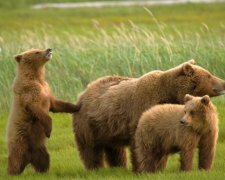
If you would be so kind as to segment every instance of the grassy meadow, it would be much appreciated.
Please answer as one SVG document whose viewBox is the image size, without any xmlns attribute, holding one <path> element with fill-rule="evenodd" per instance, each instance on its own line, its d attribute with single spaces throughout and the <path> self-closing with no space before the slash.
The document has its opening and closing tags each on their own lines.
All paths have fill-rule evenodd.
<svg viewBox="0 0 225 180">
<path fill-rule="evenodd" d="M 195 4 L 160 6 L 143 7 L 109 8 L 95 9 L 91 8 L 73 9 L 54 9 L 32 10 L 29 5 L 38 2 L 34 0 L 25 0 L 18 4 L 16 0 L 0 1 L 0 90 L 1 94 L 0 109 L 0 179 L 9 179 L 10 177 L 6 175 L 7 159 L 5 132 L 9 110 L 12 98 L 12 84 L 15 74 L 16 61 L 12 58 L 16 54 L 31 48 L 53 48 L 53 59 L 46 66 L 46 77 L 52 90 L 57 97 L 68 101 L 75 102 L 78 96 L 84 89 L 88 83 L 99 77 L 107 75 L 116 75 L 136 77 L 155 69 L 166 70 L 193 58 L 200 65 L 219 77 L 225 80 L 225 3 L 213 4 Z M 179 155 L 171 156 L 166 170 L 160 173 L 135 175 L 131 171 L 131 165 L 127 170 L 118 168 L 111 169 L 107 168 L 96 171 L 86 171 L 79 158 L 75 143 L 73 138 L 71 116 L 66 114 L 51 114 L 53 121 L 53 132 L 47 143 L 51 159 L 51 166 L 49 172 L 45 174 L 36 174 L 30 167 L 26 168 L 23 174 L 15 178 L 28 179 L 58 179 L 62 178 L 69 179 L 167 179 L 225 179 L 225 173 L 225 113 L 224 109 L 225 101 L 223 97 L 212 98 L 218 109 L 220 120 L 220 131 L 214 168 L 209 172 L 197 171 L 197 154 L 196 154 L 193 171 L 188 173 L 179 172 Z M 64 0 L 49 1 L 50 2 L 63 2 Z"/>
</svg>

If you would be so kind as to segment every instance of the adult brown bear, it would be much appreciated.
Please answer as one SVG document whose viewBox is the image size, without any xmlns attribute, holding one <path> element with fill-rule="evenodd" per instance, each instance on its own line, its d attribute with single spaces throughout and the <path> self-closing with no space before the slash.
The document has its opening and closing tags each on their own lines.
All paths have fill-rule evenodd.
<svg viewBox="0 0 225 180">
<path fill-rule="evenodd" d="M 185 94 L 190 94 L 196 96 L 210 95 L 211 97 L 223 94 L 225 87 L 225 81 L 218 78 L 199 66 L 194 65 L 194 60 L 191 60 L 167 71 L 154 71 L 146 74 L 138 78 L 128 78 L 113 76 L 107 76 L 99 79 L 89 84 L 86 89 L 79 98 L 78 103 L 82 105 L 80 111 L 73 114 L 73 125 L 75 137 L 80 154 L 86 168 L 89 169 L 99 168 L 103 166 L 104 152 L 107 163 L 111 166 L 121 166 L 126 167 L 126 153 L 124 147 L 129 145 L 134 146 L 134 135 L 140 116 L 144 111 L 157 104 L 171 103 L 175 104 L 183 104 Z M 206 169 L 207 165 L 204 153 L 208 152 L 203 148 L 208 138 L 203 136 L 199 143 L 200 161 L 200 168 Z M 133 170 L 136 170 L 136 165 L 135 158 L 132 157 Z M 134 147 L 130 149 L 133 156 Z"/>
</svg>

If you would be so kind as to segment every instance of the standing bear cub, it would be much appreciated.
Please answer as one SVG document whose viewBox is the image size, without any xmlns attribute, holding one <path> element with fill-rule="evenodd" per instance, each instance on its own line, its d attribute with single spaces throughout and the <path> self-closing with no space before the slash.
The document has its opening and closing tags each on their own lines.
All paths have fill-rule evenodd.
<svg viewBox="0 0 225 180">
<path fill-rule="evenodd" d="M 56 112 L 65 112 L 72 113 L 78 111 L 80 107 L 79 106 L 56 99 L 50 90 L 44 75 L 45 70 L 44 67 L 45 63 L 51 59 L 52 53 L 51 49 L 44 50 L 32 49 L 15 56 L 15 60 L 17 61 L 17 74 L 13 86 L 14 98 L 10 116 L 9 118 L 7 134 L 8 152 L 8 174 L 15 175 L 21 173 L 29 162 L 37 172 L 46 172 L 49 168 L 49 163 L 50 159 L 45 144 L 46 137 L 50 137 L 52 126 L 52 118 L 48 115 L 49 111 Z"/>
<path fill-rule="evenodd" d="M 143 112 L 152 107 L 158 104 L 183 104 L 185 94 L 190 94 L 196 96 L 200 96 L 209 95 L 210 97 L 222 95 L 225 89 L 225 81 L 220 79 L 201 67 L 193 64 L 196 63 L 192 60 L 166 71 L 152 71 L 138 78 L 130 78 L 114 76 L 109 76 L 103 77 L 89 84 L 84 92 L 79 96 L 78 104 L 82 104 L 81 109 L 77 112 L 73 114 L 73 125 L 75 137 L 80 155 L 87 169 L 92 169 L 104 167 L 104 158 L 109 166 L 113 167 L 117 166 L 126 167 L 127 164 L 125 146 L 131 145 L 132 165 L 135 170 L 136 164 L 133 152 L 135 145 L 134 140 L 134 136 L 139 119 Z M 205 162 L 206 153 L 204 148 L 208 140 L 209 136 L 202 136 L 200 143 L 200 156 L 201 162 L 200 167 L 207 170 L 207 165 Z"/>
<path fill-rule="evenodd" d="M 208 135 L 208 138 L 204 148 L 207 153 L 205 155 L 207 160 L 206 164 L 207 164 L 206 169 L 210 169 L 212 165 L 214 157 L 218 133 L 218 120 L 215 106 L 211 103 L 208 95 L 201 97 L 194 97 L 190 95 L 185 95 L 185 105 L 172 105 L 174 104 L 157 105 L 143 113 L 140 119 L 135 135 L 135 142 L 136 146 L 134 151 L 137 164 L 136 172 L 153 172 L 162 170 L 166 167 L 168 155 L 172 153 L 180 152 L 180 169 L 184 171 L 188 171 L 192 169 L 192 162 L 195 148 L 198 147 L 198 143 L 202 135 Z M 200 159 L 204 161 L 204 158 Z"/>
</svg>

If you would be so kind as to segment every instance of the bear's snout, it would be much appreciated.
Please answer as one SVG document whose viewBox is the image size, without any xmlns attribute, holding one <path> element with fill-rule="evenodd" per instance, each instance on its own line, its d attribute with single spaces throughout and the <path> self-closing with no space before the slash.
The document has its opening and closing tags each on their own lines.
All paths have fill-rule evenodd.
<svg viewBox="0 0 225 180">
<path fill-rule="evenodd" d="M 181 125 L 187 125 L 187 122 L 183 119 L 181 119 L 180 122 Z"/>
<path fill-rule="evenodd" d="M 50 48 L 46 49 L 46 52 L 52 52 L 52 50 L 53 49 Z"/>
<path fill-rule="evenodd" d="M 52 49 L 49 48 L 45 50 L 46 54 L 46 58 L 49 59 L 51 59 L 52 55 Z"/>
<path fill-rule="evenodd" d="M 216 87 L 218 88 L 213 88 L 214 93 L 218 95 L 222 95 L 225 94 L 225 88 L 223 87 Z"/>
<path fill-rule="evenodd" d="M 218 96 L 218 95 L 222 95 L 225 94 L 225 81 L 221 79 L 217 78 L 216 79 L 216 83 L 215 83 L 213 88 L 212 89 L 214 93 Z"/>
</svg>

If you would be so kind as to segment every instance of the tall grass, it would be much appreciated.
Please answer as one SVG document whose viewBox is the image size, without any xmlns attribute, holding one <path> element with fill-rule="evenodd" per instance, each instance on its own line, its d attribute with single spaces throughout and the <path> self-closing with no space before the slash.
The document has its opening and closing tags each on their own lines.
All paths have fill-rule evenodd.
<svg viewBox="0 0 225 180">
<path fill-rule="evenodd" d="M 46 75 L 52 89 L 58 97 L 72 101 L 75 101 L 77 96 L 85 87 L 89 82 L 99 77 L 106 75 L 116 75 L 138 77 L 147 72 L 155 69 L 166 70 L 192 58 L 196 60 L 198 64 L 202 66 L 218 76 L 225 79 L 224 63 L 225 51 L 225 37 L 216 37 L 213 30 L 208 28 L 207 25 L 202 25 L 199 31 L 192 34 L 181 32 L 175 28 L 173 33 L 169 34 L 164 31 L 166 24 L 162 24 L 156 21 L 158 27 L 158 31 L 152 31 L 147 28 L 141 28 L 131 23 L 130 26 L 124 26 L 116 27 L 113 32 L 109 33 L 99 27 L 98 34 L 90 34 L 88 37 L 65 33 L 59 36 L 51 28 L 38 30 L 34 32 L 29 30 L 24 32 L 21 36 L 12 35 L 13 39 L 6 43 L 3 36 L 0 40 L 0 57 L 1 65 L 0 90 L 4 95 L 1 100 L 0 107 L 0 111 L 8 111 L 9 106 L 12 93 L 11 88 L 13 80 L 15 76 L 15 69 L 16 61 L 12 60 L 14 55 L 32 47 L 37 48 L 46 48 L 50 47 L 54 49 L 53 59 L 47 65 L 47 71 Z M 225 27 L 221 25 L 221 29 L 224 31 Z"/>
</svg>

